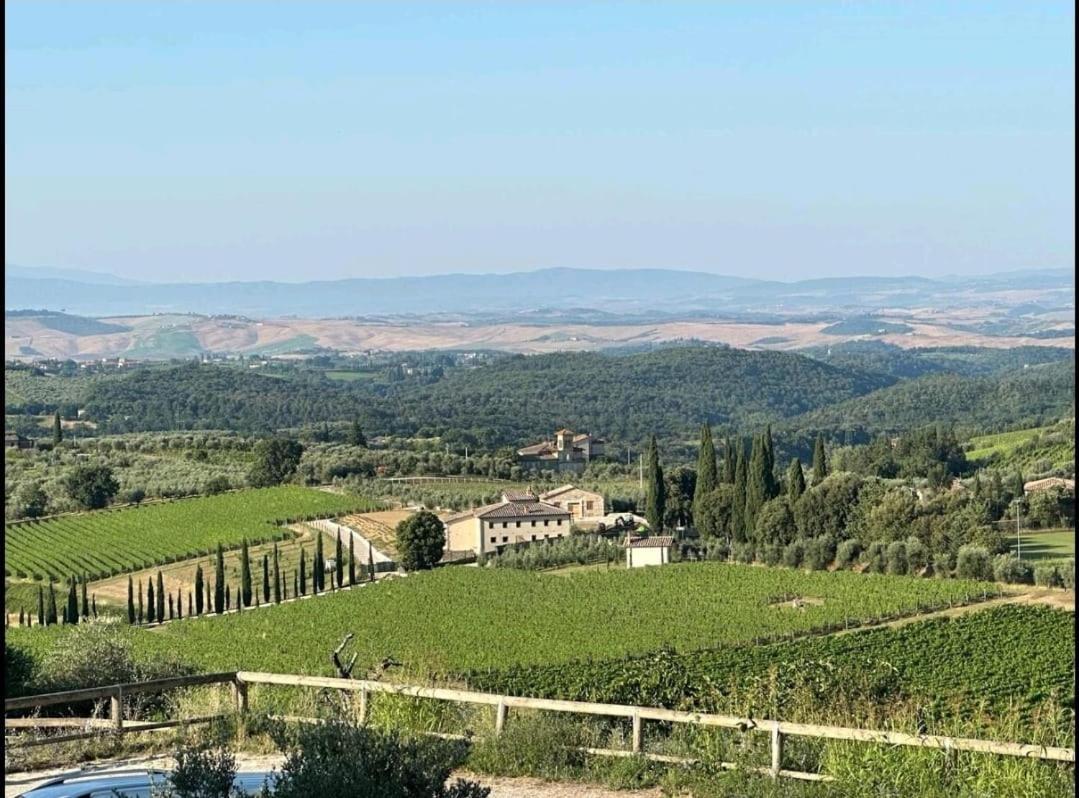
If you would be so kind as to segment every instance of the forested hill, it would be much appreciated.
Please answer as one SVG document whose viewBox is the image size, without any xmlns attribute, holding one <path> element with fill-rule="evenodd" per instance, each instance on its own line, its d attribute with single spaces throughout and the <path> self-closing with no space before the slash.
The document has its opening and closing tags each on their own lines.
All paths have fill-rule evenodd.
<svg viewBox="0 0 1079 798">
<path fill-rule="evenodd" d="M 966 377 L 953 374 L 936 374 L 904 381 L 862 396 L 809 412 L 782 425 L 783 428 L 810 431 L 820 430 L 834 434 L 847 430 L 863 430 L 873 434 L 897 432 L 932 423 L 952 424 L 970 431 L 995 431 L 1046 424 L 1064 416 L 1074 415 L 1074 358 L 1068 361 L 1027 366 L 995 376 Z"/>
<path fill-rule="evenodd" d="M 892 379 L 866 375 L 792 354 L 706 347 L 678 349 L 621 357 L 587 353 L 508 357 L 486 367 L 451 370 L 443 380 L 405 383 L 376 391 L 361 382 L 344 384 L 325 379 L 315 372 L 298 372 L 291 378 L 272 377 L 222 365 L 195 365 L 150 369 L 91 386 L 85 404 L 86 414 L 108 432 L 185 428 L 255 431 L 358 418 L 370 434 L 439 434 L 449 431 L 470 434 L 483 445 L 511 444 L 529 440 L 566 425 L 637 443 L 653 431 L 662 436 L 692 434 L 700 423 L 749 429 L 873 391 L 890 383 Z"/>
</svg>

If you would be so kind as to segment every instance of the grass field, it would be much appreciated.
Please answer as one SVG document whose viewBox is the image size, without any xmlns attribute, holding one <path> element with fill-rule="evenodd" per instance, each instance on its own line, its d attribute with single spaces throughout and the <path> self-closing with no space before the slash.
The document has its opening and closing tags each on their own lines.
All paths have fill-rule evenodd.
<svg viewBox="0 0 1079 798">
<path fill-rule="evenodd" d="M 668 644 L 684 651 L 747 642 L 759 637 L 818 629 L 852 619 L 870 620 L 982 596 L 984 583 L 847 573 L 812 573 L 717 563 L 688 563 L 661 568 L 583 572 L 562 577 L 517 571 L 454 567 L 416 574 L 365 589 L 237 615 L 187 620 L 154 630 L 130 629 L 135 645 L 150 652 L 175 653 L 205 669 L 247 669 L 331 675 L 329 653 L 346 633 L 353 632 L 359 670 L 392 656 L 413 676 L 450 675 L 481 668 L 564 663 L 587 658 L 604 659 L 648 652 Z M 17 642 L 43 645 L 65 629 L 10 630 Z M 779 603 L 793 594 L 815 599 L 799 609 Z"/>
<path fill-rule="evenodd" d="M 210 553 L 219 543 L 234 549 L 246 538 L 251 544 L 290 537 L 292 533 L 277 522 L 336 515 L 375 508 L 369 500 L 305 488 L 288 486 L 223 494 L 113 510 L 98 511 L 5 526 L 5 575 L 26 578 L 54 578 L 62 580 L 72 575 L 88 575 L 92 580 Z"/>
<path fill-rule="evenodd" d="M 1025 471 L 1046 471 L 1056 468 L 1074 467 L 1075 454 L 1074 439 L 1074 423 L 1065 421 L 1056 424 L 977 437 L 969 441 L 966 456 L 969 461 L 979 464 L 1003 468 L 1019 468 Z"/>
<path fill-rule="evenodd" d="M 1075 556 L 1075 529 L 1059 529 L 1042 531 L 1024 530 L 1021 534 L 1021 550 L 1022 558 L 1028 560 L 1043 560 L 1071 558 Z M 1013 554 L 1017 553 L 1018 545 L 1013 535 L 1011 539 L 1011 549 Z"/>
</svg>

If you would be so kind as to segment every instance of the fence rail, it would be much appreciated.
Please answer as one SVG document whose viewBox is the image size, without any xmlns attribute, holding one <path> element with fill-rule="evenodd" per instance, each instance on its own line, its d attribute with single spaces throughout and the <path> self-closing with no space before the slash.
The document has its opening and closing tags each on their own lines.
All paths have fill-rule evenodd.
<svg viewBox="0 0 1079 798">
<path fill-rule="evenodd" d="M 629 750 L 582 749 L 595 755 L 624 757 L 638 755 L 656 761 L 685 763 L 691 760 L 643 752 L 643 726 L 645 721 L 695 725 L 736 730 L 742 733 L 767 733 L 771 739 L 771 767 L 754 769 L 772 776 L 818 781 L 832 779 L 824 774 L 782 769 L 784 740 L 789 736 L 935 749 L 950 752 L 965 751 L 1068 763 L 1075 763 L 1075 749 L 1008 742 L 841 727 L 637 706 L 501 695 L 457 689 L 316 676 L 240 671 L 178 677 L 22 697 L 5 700 L 5 712 L 110 698 L 111 720 L 38 718 L 5 719 L 5 731 L 29 728 L 98 727 L 100 731 L 18 742 L 13 745 L 40 745 L 90 737 L 103 733 L 119 734 L 154 730 L 213 720 L 221 715 L 158 722 L 124 721 L 122 714 L 123 695 L 158 692 L 183 687 L 214 684 L 231 684 L 236 713 L 243 715 L 249 711 L 248 686 L 265 685 L 318 688 L 359 693 L 359 721 L 365 723 L 370 695 L 380 693 L 493 707 L 495 711 L 495 735 L 502 734 L 511 708 L 627 719 L 632 725 L 632 738 Z M 723 768 L 740 767 L 732 763 L 720 763 Z M 318 719 L 293 719 L 314 722 Z"/>
</svg>

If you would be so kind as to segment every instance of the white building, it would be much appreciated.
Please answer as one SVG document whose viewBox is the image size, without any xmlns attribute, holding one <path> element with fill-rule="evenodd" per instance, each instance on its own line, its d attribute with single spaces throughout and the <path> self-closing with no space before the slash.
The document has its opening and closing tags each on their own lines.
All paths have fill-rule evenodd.
<svg viewBox="0 0 1079 798">
<path fill-rule="evenodd" d="M 629 541 L 625 546 L 627 567 L 632 568 L 653 565 L 662 565 L 670 562 L 673 537 L 669 536 L 654 536 Z"/>
</svg>

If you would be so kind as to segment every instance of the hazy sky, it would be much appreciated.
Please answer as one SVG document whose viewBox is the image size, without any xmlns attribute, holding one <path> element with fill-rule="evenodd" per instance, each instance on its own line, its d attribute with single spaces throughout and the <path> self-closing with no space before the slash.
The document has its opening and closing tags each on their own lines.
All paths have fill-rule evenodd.
<svg viewBox="0 0 1079 798">
<path fill-rule="evenodd" d="M 576 267 L 671 267 L 784 279 L 805 275 L 970 273 L 1071 265 L 1074 258 L 1074 14 L 1071 2 L 588 3 L 434 3 L 8 2 L 6 7 L 6 262 L 15 264 L 89 269 L 151 279 L 299 279 Z"/>
</svg>

